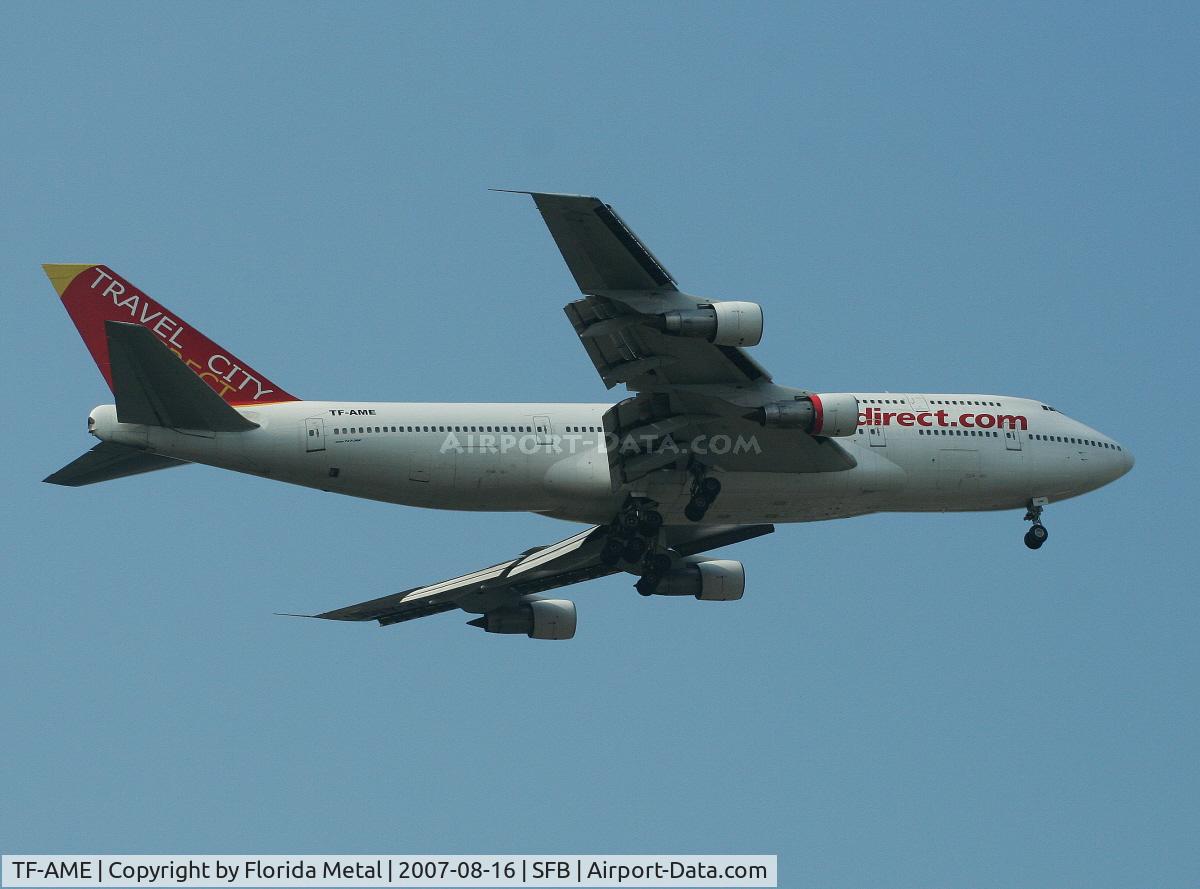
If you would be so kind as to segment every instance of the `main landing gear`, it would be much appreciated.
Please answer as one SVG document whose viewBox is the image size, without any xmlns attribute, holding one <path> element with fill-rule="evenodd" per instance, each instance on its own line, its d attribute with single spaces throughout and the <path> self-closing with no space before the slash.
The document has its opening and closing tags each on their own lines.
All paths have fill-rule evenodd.
<svg viewBox="0 0 1200 889">
<path fill-rule="evenodd" d="M 653 594 L 662 578 L 672 567 L 672 557 L 659 549 L 659 532 L 663 524 L 663 516 L 653 507 L 657 505 L 651 500 L 630 498 L 610 527 L 608 537 L 600 556 L 602 563 L 611 566 L 616 566 L 623 562 L 638 566 L 628 570 L 641 575 L 635 587 L 642 596 L 649 596 Z"/>
<path fill-rule="evenodd" d="M 610 527 L 608 538 L 601 553 L 601 560 L 604 564 L 612 566 L 624 561 L 637 562 L 649 551 L 653 550 L 663 523 L 663 516 L 655 509 L 652 501 L 630 498 Z"/>
<path fill-rule="evenodd" d="M 705 475 L 703 466 L 698 464 L 692 467 L 693 481 L 691 488 L 691 497 L 683 512 L 689 521 L 700 522 L 721 491 L 721 483 L 717 478 Z"/>
<path fill-rule="evenodd" d="M 635 585 L 635 588 L 641 596 L 649 596 L 653 595 L 666 572 L 670 570 L 672 563 L 671 557 L 665 553 L 651 553 L 644 558 L 642 565 L 642 576 Z"/>
<path fill-rule="evenodd" d="M 1048 498 L 1034 498 L 1029 501 L 1024 519 L 1033 523 L 1031 527 L 1024 536 L 1024 542 L 1027 547 L 1033 550 L 1039 549 L 1048 538 L 1048 532 L 1041 521 L 1041 514 L 1044 507 L 1048 502 Z"/>
</svg>

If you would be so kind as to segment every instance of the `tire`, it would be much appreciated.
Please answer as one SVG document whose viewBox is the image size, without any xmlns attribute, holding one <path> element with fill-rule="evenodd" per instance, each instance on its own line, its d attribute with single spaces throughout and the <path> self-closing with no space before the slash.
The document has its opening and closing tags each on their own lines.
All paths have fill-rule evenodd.
<svg viewBox="0 0 1200 889">
<path fill-rule="evenodd" d="M 1035 524 L 1030 529 L 1028 533 L 1034 539 L 1039 541 L 1039 543 L 1044 543 L 1048 537 L 1048 531 L 1042 524 Z"/>
<path fill-rule="evenodd" d="M 618 564 L 621 558 L 623 549 L 623 542 L 614 538 L 610 538 L 605 544 L 600 555 L 600 559 L 603 564 L 610 566 Z"/>
<path fill-rule="evenodd" d="M 637 511 L 633 509 L 629 509 L 622 512 L 619 517 L 619 523 L 624 530 L 629 531 L 634 531 L 638 526 L 640 521 L 640 517 Z"/>
<path fill-rule="evenodd" d="M 633 538 L 626 543 L 621 553 L 622 558 L 629 562 L 637 562 L 644 554 L 647 548 L 647 544 L 642 538 Z"/>
<path fill-rule="evenodd" d="M 660 576 L 670 570 L 672 561 L 670 556 L 663 553 L 650 554 L 644 559 L 643 564 L 645 571 L 645 575 L 651 575 Z"/>
<path fill-rule="evenodd" d="M 698 522 L 702 520 L 706 511 L 706 507 L 697 505 L 694 500 L 685 507 L 684 512 L 686 518 L 692 522 Z"/>
<path fill-rule="evenodd" d="M 1027 547 L 1032 550 L 1036 550 L 1040 548 L 1044 542 L 1044 538 L 1040 539 L 1035 536 L 1032 529 L 1024 534 L 1024 542 Z"/>
<path fill-rule="evenodd" d="M 661 513 L 655 510 L 648 510 L 642 517 L 641 522 L 638 527 L 639 534 L 646 537 L 655 537 L 662 526 L 664 521 Z"/>
<path fill-rule="evenodd" d="M 705 477 L 700 484 L 700 491 L 710 502 L 716 498 L 720 492 L 722 487 L 721 483 L 716 477 Z"/>
<path fill-rule="evenodd" d="M 651 574 L 641 576 L 643 577 L 635 584 L 635 588 L 641 596 L 648 597 L 654 594 L 660 579 L 659 577 Z"/>
</svg>

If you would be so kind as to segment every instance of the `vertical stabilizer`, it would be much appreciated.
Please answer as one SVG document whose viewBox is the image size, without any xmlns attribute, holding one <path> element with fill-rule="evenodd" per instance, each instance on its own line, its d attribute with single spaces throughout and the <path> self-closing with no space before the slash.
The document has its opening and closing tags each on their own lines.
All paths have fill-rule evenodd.
<svg viewBox="0 0 1200 889">
<path fill-rule="evenodd" d="M 45 264 L 44 269 L 109 386 L 113 389 L 113 373 L 105 322 L 140 325 L 150 331 L 229 405 L 244 406 L 298 400 L 227 350 L 212 341 L 104 265 L 92 264 Z"/>
</svg>

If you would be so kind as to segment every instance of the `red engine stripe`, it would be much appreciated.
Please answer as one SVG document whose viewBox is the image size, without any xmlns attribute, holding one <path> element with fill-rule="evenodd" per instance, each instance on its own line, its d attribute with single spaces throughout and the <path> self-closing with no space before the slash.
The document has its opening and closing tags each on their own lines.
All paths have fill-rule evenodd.
<svg viewBox="0 0 1200 889">
<path fill-rule="evenodd" d="M 822 402 L 819 396 L 812 393 L 809 397 L 814 409 L 814 420 L 812 432 L 813 435 L 819 435 L 823 427 L 823 407 Z"/>
</svg>

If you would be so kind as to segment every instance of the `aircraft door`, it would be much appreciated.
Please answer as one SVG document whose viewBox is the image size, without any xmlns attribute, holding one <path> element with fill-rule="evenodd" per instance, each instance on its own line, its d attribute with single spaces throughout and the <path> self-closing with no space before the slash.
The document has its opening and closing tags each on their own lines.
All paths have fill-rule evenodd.
<svg viewBox="0 0 1200 889">
<path fill-rule="evenodd" d="M 887 445 L 885 427 L 878 425 L 872 425 L 866 427 L 869 442 L 872 447 L 884 447 Z"/>
<path fill-rule="evenodd" d="M 325 442 L 324 421 L 320 418 L 310 418 L 305 420 L 305 438 L 306 452 L 314 452 L 326 450 Z"/>
<path fill-rule="evenodd" d="M 1019 431 L 1014 429 L 1004 430 L 1006 448 L 1011 451 L 1018 451 L 1022 450 L 1020 435 Z"/>
<path fill-rule="evenodd" d="M 551 444 L 551 427 L 550 418 L 545 416 L 535 416 L 533 419 L 534 428 L 536 436 L 536 440 L 539 445 L 547 445 Z"/>
</svg>

